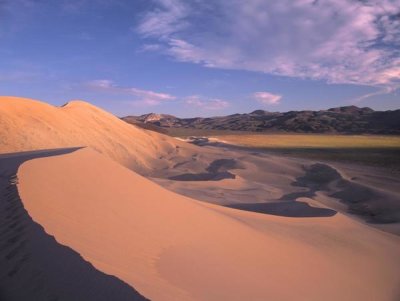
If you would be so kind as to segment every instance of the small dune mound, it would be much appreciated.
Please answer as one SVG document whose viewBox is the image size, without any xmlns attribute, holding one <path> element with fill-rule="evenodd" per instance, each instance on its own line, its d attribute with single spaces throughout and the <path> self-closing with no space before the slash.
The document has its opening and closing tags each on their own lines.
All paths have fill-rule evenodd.
<svg viewBox="0 0 400 301">
<path fill-rule="evenodd" d="M 389 223 L 397 223 L 400 219 L 400 210 L 398 204 L 398 196 L 390 192 L 374 188 L 346 179 L 334 168 L 326 164 L 318 163 L 305 167 L 305 174 L 297 178 L 293 185 L 304 187 L 310 189 L 307 191 L 287 194 L 281 197 L 282 200 L 293 200 L 299 197 L 313 197 L 317 191 L 323 191 L 329 196 L 337 199 L 348 207 L 348 213 L 357 214 L 370 223 L 378 223 L 382 224 Z"/>
<path fill-rule="evenodd" d="M 234 159 L 217 159 L 210 163 L 206 170 L 211 173 L 227 171 L 233 169 L 238 169 L 243 167 Z"/>
<path fill-rule="evenodd" d="M 206 172 L 198 173 L 186 173 L 169 177 L 170 180 L 181 181 L 219 181 L 225 179 L 234 179 L 236 178 L 235 174 L 229 172 L 229 170 L 242 168 L 240 164 L 236 160 L 232 159 L 219 159 L 212 161 L 206 169 Z"/>
<path fill-rule="evenodd" d="M 165 135 L 140 129 L 123 121 L 111 114 L 84 101 L 71 101 L 61 107 L 56 107 L 35 100 L 13 97 L 0 97 L 0 153 L 6 153 L 45 149 L 68 147 L 90 146 L 92 148 L 127 167 L 144 174 L 155 168 L 161 168 L 167 163 L 159 158 L 162 156 L 171 155 L 179 156 L 178 151 L 184 152 L 184 150 L 195 146 L 187 145 Z M 181 146 L 180 150 L 176 146 Z"/>
<path fill-rule="evenodd" d="M 313 207 L 308 204 L 304 202 L 296 201 L 283 201 L 279 202 L 259 203 L 250 203 L 234 204 L 227 206 L 227 207 L 255 212 L 288 217 L 329 217 L 334 216 L 337 212 L 334 210 L 327 208 L 323 208 Z"/>
<path fill-rule="evenodd" d="M 334 181 L 342 178 L 338 171 L 330 166 L 325 164 L 317 163 L 312 165 L 305 168 L 305 175 L 301 177 L 297 178 L 297 180 L 294 185 L 302 186 L 312 188 L 319 190 L 323 187 L 325 187 Z"/>
</svg>

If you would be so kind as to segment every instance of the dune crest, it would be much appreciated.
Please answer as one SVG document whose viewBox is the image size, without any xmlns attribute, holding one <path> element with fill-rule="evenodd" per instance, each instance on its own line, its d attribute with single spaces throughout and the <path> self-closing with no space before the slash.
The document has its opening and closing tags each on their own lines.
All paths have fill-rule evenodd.
<svg viewBox="0 0 400 301">
<path fill-rule="evenodd" d="M 54 236 L 58 242 L 73 249 L 102 272 L 115 276 L 134 287 L 144 296 L 152 300 L 324 300 L 396 300 L 399 295 L 400 274 L 398 270 L 400 254 L 400 238 L 375 230 L 338 213 L 331 218 L 308 218 L 296 219 L 246 212 L 204 203 L 170 192 L 90 149 L 86 148 L 70 154 L 54 157 L 35 159 L 24 163 L 19 170 L 19 192 L 25 207 L 34 220 L 43 226 L 46 232 Z"/>
<path fill-rule="evenodd" d="M 0 97 L 0 153 L 6 153 L 55 148 L 88 146 L 116 161 L 130 168 L 145 174 L 156 166 L 159 168 L 166 164 L 160 157 L 169 154 L 184 155 L 185 149 L 189 149 L 194 147 L 164 135 L 140 129 L 128 124 L 111 114 L 86 102 L 78 100 L 69 102 L 60 108 L 36 100 L 14 97 Z"/>
<path fill-rule="evenodd" d="M 37 158 L 52 156 L 74 152 L 76 148 L 64 149 L 46 150 L 20 153 L 9 155 L 0 155 L 0 193 L 1 197 L 0 208 L 0 243 L 1 247 L 0 252 L 0 300 L 86 300 L 107 301 L 111 300 L 120 301 L 149 301 L 131 287 L 114 276 L 105 274 L 94 268 L 92 264 L 84 260 L 78 253 L 67 246 L 59 244 L 53 236 L 47 234 L 41 225 L 34 222 L 22 204 L 17 188 L 18 179 L 16 175 L 18 167 L 25 161 Z"/>
</svg>

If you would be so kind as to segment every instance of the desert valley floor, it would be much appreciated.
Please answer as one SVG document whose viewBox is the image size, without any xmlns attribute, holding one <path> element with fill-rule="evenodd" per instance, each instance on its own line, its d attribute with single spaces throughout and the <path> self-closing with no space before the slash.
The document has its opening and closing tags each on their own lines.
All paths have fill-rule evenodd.
<svg viewBox="0 0 400 301">
<path fill-rule="evenodd" d="M 220 147 L 200 146 L 133 126 L 106 112 L 85 102 L 73 101 L 62 107 L 55 107 L 35 100 L 7 97 L 0 97 L 0 268 L 0 300 L 238 300 L 350 300 L 400 300 L 400 195 L 398 175 L 373 167 L 286 157 L 262 152 Z"/>
</svg>

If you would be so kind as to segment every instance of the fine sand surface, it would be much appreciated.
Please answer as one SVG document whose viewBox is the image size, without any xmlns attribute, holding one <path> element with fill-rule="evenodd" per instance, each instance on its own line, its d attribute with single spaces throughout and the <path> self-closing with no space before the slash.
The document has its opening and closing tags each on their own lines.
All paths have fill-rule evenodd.
<svg viewBox="0 0 400 301">
<path fill-rule="evenodd" d="M 203 146 L 201 152 L 190 160 L 182 163 L 177 168 L 154 171 L 152 180 L 173 191 L 196 199 L 212 203 L 240 209 L 277 215 L 297 217 L 334 215 L 334 210 L 366 222 L 370 226 L 376 227 L 386 231 L 400 235 L 400 182 L 399 178 L 382 170 L 364 166 L 359 166 L 348 164 L 330 163 L 294 158 L 282 157 L 265 153 L 255 153 L 225 148 L 215 148 L 208 146 Z M 225 163 L 211 173 L 210 168 L 213 162 L 220 162 L 220 160 L 211 160 L 212 156 L 207 152 L 219 150 L 219 156 L 225 158 Z M 313 199 L 314 207 L 322 207 L 327 206 L 329 210 L 319 210 L 297 202 L 301 198 Z"/>
<path fill-rule="evenodd" d="M 145 131 L 128 124 L 111 114 L 83 101 L 72 101 L 61 107 L 57 107 L 38 101 L 30 99 L 2 96 L 0 100 L 0 153 L 6 153 L 67 147 L 88 146 L 130 168 L 145 174 L 151 170 L 168 166 L 164 158 L 168 156 L 183 157 L 189 156 L 185 150 L 192 152 L 193 146 L 161 134 L 149 131 Z"/>
<path fill-rule="evenodd" d="M 114 276 L 133 287 L 141 294 L 151 300 L 362 300 L 398 300 L 400 296 L 400 238 L 365 225 L 339 213 L 329 217 L 295 218 L 270 215 L 232 209 L 197 201 L 174 193 L 163 188 L 91 149 L 85 148 L 68 154 L 31 160 L 22 164 L 18 172 L 18 190 L 25 208 L 34 221 L 44 227 L 44 231 L 55 238 L 58 243 L 74 250 L 99 271 Z M 299 201 L 308 202 L 308 198 L 302 197 Z M 315 201 L 309 200 L 309 205 L 314 207 Z"/>
<path fill-rule="evenodd" d="M 92 264 L 84 260 L 77 252 L 66 246 L 60 245 L 53 237 L 46 233 L 42 226 L 34 222 L 24 207 L 19 196 L 16 185 L 19 181 L 16 175 L 19 165 L 28 160 L 35 158 L 59 155 L 75 151 L 77 149 L 57 149 L 59 150 L 18 153 L 13 155 L 0 155 L 0 194 L 1 198 L 0 207 L 0 242 L 1 246 L 0 257 L 0 300 L 12 301 L 31 300 L 142 300 L 147 300 L 131 287 L 114 276 L 105 274 L 95 269 Z"/>
</svg>

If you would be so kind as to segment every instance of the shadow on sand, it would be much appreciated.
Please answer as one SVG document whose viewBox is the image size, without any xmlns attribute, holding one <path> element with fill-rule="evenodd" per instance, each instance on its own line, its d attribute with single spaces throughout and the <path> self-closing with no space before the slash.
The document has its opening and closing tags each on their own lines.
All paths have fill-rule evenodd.
<svg viewBox="0 0 400 301">
<path fill-rule="evenodd" d="M 241 203 L 229 204 L 227 207 L 275 215 L 291 217 L 326 217 L 335 215 L 337 211 L 326 208 L 317 208 L 309 206 L 307 203 L 300 202 L 295 200 L 302 197 L 311 198 L 315 197 L 317 190 L 328 196 L 336 199 L 347 206 L 348 213 L 357 215 L 369 223 L 382 224 L 387 224 L 399 222 L 400 217 L 400 212 L 396 200 L 387 195 L 379 191 L 343 178 L 341 174 L 335 169 L 327 164 L 316 163 L 309 166 L 304 167 L 305 174 L 299 177 L 291 185 L 305 188 L 305 191 L 290 193 L 282 196 L 280 199 L 273 202 L 259 203 Z"/>
<path fill-rule="evenodd" d="M 226 207 L 261 213 L 280 216 L 289 217 L 329 217 L 334 216 L 337 212 L 334 210 L 326 208 L 318 208 L 309 206 L 306 202 L 293 201 L 282 201 L 278 202 L 264 203 L 233 204 Z"/>
<path fill-rule="evenodd" d="M 57 242 L 54 237 L 47 234 L 42 226 L 33 221 L 24 207 L 17 190 L 18 179 L 16 175 L 19 166 L 25 161 L 31 159 L 71 153 L 79 148 L 48 150 L 0 155 L 0 268 L 0 300 L 86 300 L 148 300 L 127 284 L 113 276 L 105 274 L 97 269 L 90 263 L 86 261 L 74 250 Z"/>
<path fill-rule="evenodd" d="M 235 179 L 236 177 L 235 175 L 229 172 L 229 170 L 242 168 L 235 159 L 218 159 L 210 163 L 210 165 L 206 168 L 206 172 L 194 174 L 195 173 L 187 173 L 169 177 L 170 180 L 181 181 L 217 181 L 225 179 Z"/>
</svg>

